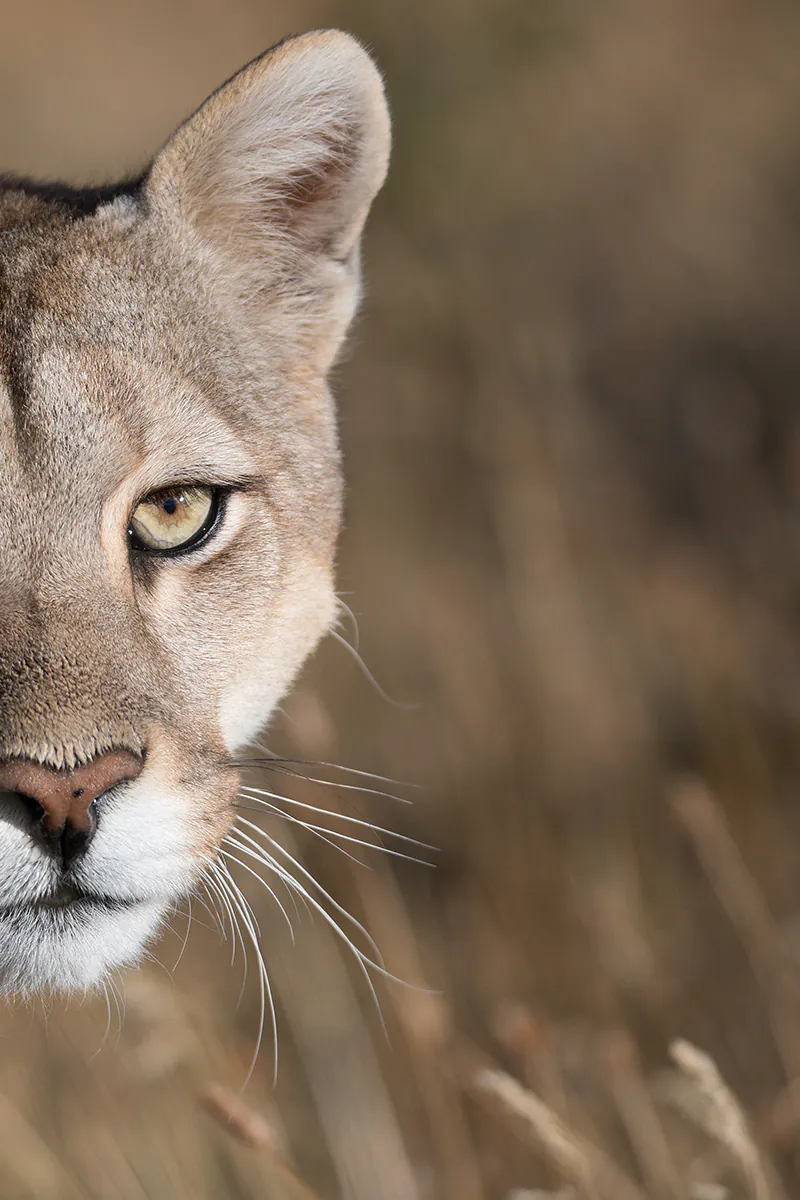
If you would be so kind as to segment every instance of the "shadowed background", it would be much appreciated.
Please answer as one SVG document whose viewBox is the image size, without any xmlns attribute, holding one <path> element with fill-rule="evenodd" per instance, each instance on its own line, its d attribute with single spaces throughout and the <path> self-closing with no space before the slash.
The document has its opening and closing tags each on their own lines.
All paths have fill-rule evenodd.
<svg viewBox="0 0 800 1200">
<path fill-rule="evenodd" d="M 409 804 L 265 772 L 254 782 L 332 813 L 286 812 L 353 835 L 336 813 L 367 819 L 439 846 L 434 870 L 341 842 L 368 870 L 296 825 L 282 831 L 335 898 L 370 929 L 391 972 L 429 991 L 375 980 L 388 1038 L 351 956 L 320 920 L 289 908 L 296 945 L 255 880 L 240 876 L 258 914 L 277 997 L 281 1060 L 274 1088 L 269 1027 L 254 1077 L 239 1101 L 260 1021 L 252 970 L 239 1003 L 241 973 L 200 907 L 178 967 L 187 922 L 180 915 L 149 966 L 119 982 L 119 1013 L 102 1000 L 0 1011 L 0 1195 L 5 1198 L 346 1198 L 350 1200 L 471 1200 L 551 1195 L 614 1200 L 792 1196 L 800 1186 L 800 746 L 800 317 L 800 14 L 781 0 L 547 2 L 540 0 L 137 1 L 6 4 L 0 48 L 0 170 L 95 183 L 139 170 L 174 127 L 224 78 L 285 33 L 330 24 L 350 29 L 372 48 L 386 76 L 396 133 L 393 170 L 366 232 L 366 302 L 336 379 L 349 484 L 339 588 L 358 619 L 360 655 L 395 704 L 383 699 L 342 645 L 330 639 L 309 666 L 267 738 L 271 750 L 399 779 Z M 709 1063 L 701 1086 L 669 1068 L 668 1045 L 682 1036 L 708 1052 L 748 1113 L 749 1134 Z M 366 781 L 322 766 L 306 774 L 358 784 Z M 502 1069 L 528 1090 L 504 1099 Z"/>
</svg>

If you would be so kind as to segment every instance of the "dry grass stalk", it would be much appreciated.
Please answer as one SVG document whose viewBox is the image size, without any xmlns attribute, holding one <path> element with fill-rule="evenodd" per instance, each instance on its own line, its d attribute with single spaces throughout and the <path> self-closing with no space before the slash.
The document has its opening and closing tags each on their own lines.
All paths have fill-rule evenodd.
<svg viewBox="0 0 800 1200">
<path fill-rule="evenodd" d="M 243 1101 L 235 1091 L 222 1084 L 209 1084 L 200 1095 L 201 1103 L 210 1116 L 216 1121 L 237 1141 L 253 1149 L 263 1151 L 268 1154 L 273 1175 L 284 1185 L 288 1187 L 291 1195 L 299 1200 L 317 1200 L 316 1196 L 297 1177 L 282 1157 L 278 1138 L 274 1130 L 263 1117 Z"/>
<path fill-rule="evenodd" d="M 383 1075 L 372 1038 L 338 942 L 323 928 L 308 922 L 294 948 L 274 935 L 270 972 L 284 1015 L 284 1022 L 303 1061 L 340 1190 L 350 1200 L 419 1200 L 420 1190 L 392 1098 Z M 264 922 L 271 919 L 277 932 L 279 916 L 273 911 L 264 915 Z M 284 843 L 292 844 L 284 833 Z"/>
<path fill-rule="evenodd" d="M 492 1023 L 492 1033 L 502 1047 L 514 1057 L 526 1086 L 540 1095 L 549 1106 L 562 1115 L 566 1113 L 568 1105 L 564 1078 L 553 1044 L 553 1031 L 550 1023 L 523 1003 L 509 1002 L 497 1008 Z"/>
<path fill-rule="evenodd" d="M 471 1093 L 485 1106 L 504 1118 L 525 1141 L 534 1146 L 556 1170 L 579 1189 L 579 1194 L 604 1200 L 646 1200 L 644 1193 L 604 1152 L 573 1131 L 540 1099 L 503 1071 L 484 1067 L 475 1072 L 469 1081 Z"/>
<path fill-rule="evenodd" d="M 754 952 L 759 961 L 766 956 L 782 960 L 786 953 L 764 898 L 752 877 L 730 832 L 722 810 L 704 781 L 693 776 L 676 780 L 671 790 L 670 801 L 676 816 L 690 837 L 712 884 L 746 947 Z"/>
<path fill-rule="evenodd" d="M 209 1114 L 223 1126 L 236 1140 L 253 1149 L 268 1149 L 274 1152 L 280 1152 L 279 1139 L 274 1130 L 261 1114 L 245 1103 L 241 1096 L 225 1085 L 214 1083 L 203 1089 L 200 1099 L 203 1106 Z"/>
<path fill-rule="evenodd" d="M 186 1063 L 190 1063 L 198 1056 L 199 1047 L 192 1013 L 188 1010 L 185 998 L 178 993 L 170 981 L 166 982 L 146 971 L 140 971 L 125 979 L 126 1014 L 135 1026 L 138 1036 L 128 1045 L 137 1072 L 143 1079 L 154 1082 L 160 1080 Z"/>
<path fill-rule="evenodd" d="M 754 1200 L 784 1200 L 784 1194 L 770 1165 L 764 1161 L 755 1143 L 746 1118 L 736 1098 L 726 1084 L 710 1056 L 686 1041 L 680 1040 L 672 1044 L 670 1052 L 679 1070 L 691 1085 L 694 1100 L 681 1104 L 678 1093 L 673 1093 L 684 1115 L 702 1128 L 706 1134 L 725 1148 L 740 1168 Z"/>
<path fill-rule="evenodd" d="M 77 1195 L 77 1190 L 72 1187 L 63 1167 L 39 1133 L 7 1097 L 0 1093 L 0 1128 L 2 1132 L 0 1143 L 0 1154 L 4 1175 L 23 1189 L 25 1194 L 46 1200 L 60 1200 Z"/>
<path fill-rule="evenodd" d="M 450 1012 L 442 997 L 424 989 L 427 979 L 415 934 L 398 887 L 390 871 L 381 863 L 372 872 L 360 872 L 355 881 L 368 919 L 367 923 L 395 972 L 402 978 L 417 985 L 415 989 L 390 989 L 389 995 L 406 1039 L 417 1084 L 420 1102 L 424 1109 L 444 1193 L 462 1200 L 481 1200 L 484 1194 L 474 1145 L 463 1108 L 463 1099 L 456 1073 L 450 1069 L 448 1052 L 452 1041 L 452 1024 Z"/>
<path fill-rule="evenodd" d="M 766 1112 L 756 1124 L 763 1143 L 775 1148 L 788 1150 L 796 1146 L 800 1121 L 800 1079 L 795 1079 L 786 1086 L 772 1102 Z"/>
<path fill-rule="evenodd" d="M 800 1077 L 800 1040 L 797 1014 L 800 1009 L 800 975 L 796 962 L 784 942 L 763 896 L 747 867 L 731 834 L 721 808 L 704 782 L 694 777 L 678 781 L 672 790 L 671 801 L 674 812 L 691 839 L 696 852 L 720 903 L 737 932 L 762 990 L 775 1040 L 789 1080 Z"/>
<path fill-rule="evenodd" d="M 556 1192 L 539 1189 L 515 1189 L 507 1195 L 506 1200 L 577 1200 L 577 1194 L 573 1188 L 569 1187 Z"/>
<path fill-rule="evenodd" d="M 532 1092 L 589 1144 L 603 1144 L 603 1133 L 597 1128 L 596 1113 L 590 1112 L 585 1089 L 575 1086 L 577 1081 L 573 1078 L 576 1063 L 581 1062 L 580 1074 L 587 1068 L 589 1075 L 594 1076 L 594 1051 L 577 1030 L 561 1025 L 542 1014 L 533 1012 L 527 1005 L 517 1002 L 498 1006 L 492 1021 L 491 1030 L 497 1040 L 513 1058 L 516 1068 L 512 1070 Z"/>
<path fill-rule="evenodd" d="M 604 1041 L 602 1057 L 606 1068 L 606 1079 L 632 1146 L 650 1194 L 654 1199 L 684 1200 L 685 1188 L 681 1181 L 662 1125 L 654 1106 L 651 1094 L 639 1068 L 638 1057 L 633 1041 L 626 1031 L 620 1030 L 608 1035 Z"/>
</svg>

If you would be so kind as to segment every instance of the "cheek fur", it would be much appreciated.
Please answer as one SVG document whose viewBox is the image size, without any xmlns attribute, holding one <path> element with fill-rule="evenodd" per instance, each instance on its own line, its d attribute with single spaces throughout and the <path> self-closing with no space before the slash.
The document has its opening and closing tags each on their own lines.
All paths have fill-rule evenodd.
<svg viewBox="0 0 800 1200">
<path fill-rule="evenodd" d="M 331 569 L 306 563 L 298 566 L 284 585 L 280 604 L 247 645 L 247 653 L 238 655 L 238 669 L 226 686 L 219 704 L 219 727 L 225 746 L 232 753 L 244 747 L 266 724 L 274 709 L 293 681 L 306 658 L 335 621 L 337 605 Z"/>
</svg>

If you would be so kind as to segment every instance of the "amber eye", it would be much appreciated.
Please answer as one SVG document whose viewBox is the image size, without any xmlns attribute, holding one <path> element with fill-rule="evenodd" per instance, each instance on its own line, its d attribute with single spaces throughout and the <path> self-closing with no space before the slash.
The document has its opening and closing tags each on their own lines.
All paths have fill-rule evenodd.
<svg viewBox="0 0 800 1200">
<path fill-rule="evenodd" d="M 128 534 L 131 546 L 136 550 L 165 554 L 182 552 L 198 546 L 217 524 L 221 508 L 220 489 L 196 485 L 188 486 L 180 485 L 155 492 L 141 500 L 132 514 Z"/>
</svg>

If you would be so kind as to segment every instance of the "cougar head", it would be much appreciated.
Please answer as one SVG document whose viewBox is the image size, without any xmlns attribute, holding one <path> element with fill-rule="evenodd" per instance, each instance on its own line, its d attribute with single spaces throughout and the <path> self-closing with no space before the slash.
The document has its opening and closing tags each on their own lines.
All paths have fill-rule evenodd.
<svg viewBox="0 0 800 1200">
<path fill-rule="evenodd" d="M 334 615 L 333 561 L 340 514 L 341 468 L 327 376 L 358 302 L 360 231 L 386 170 L 390 127 L 380 77 L 369 57 L 351 37 L 333 30 L 288 39 L 242 69 L 177 130 L 139 181 L 89 192 L 5 180 L 0 189 L 0 988 L 9 993 L 92 988 L 109 971 L 136 960 L 178 898 L 197 885 L 231 826 L 239 775 L 230 760 L 264 723 Z"/>
</svg>

